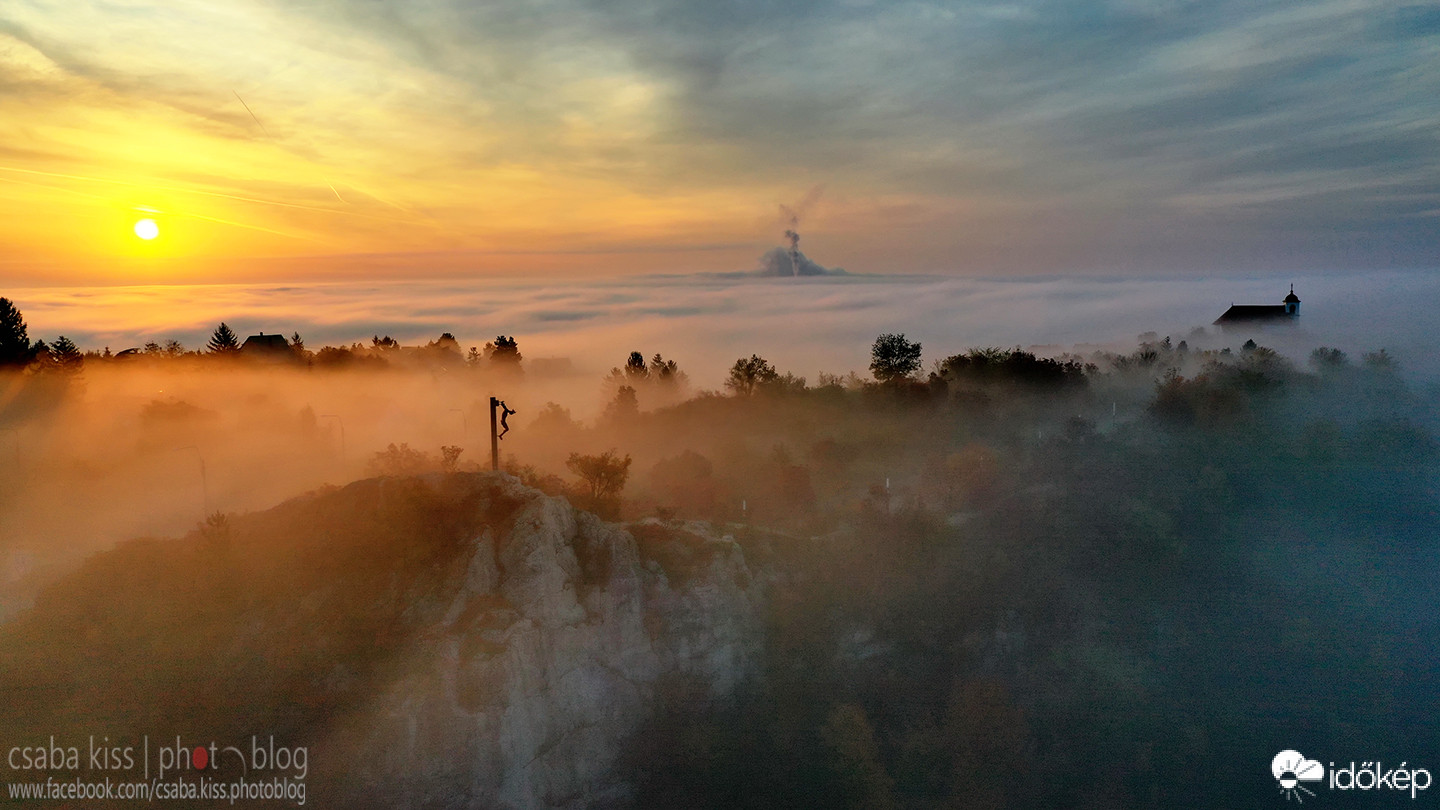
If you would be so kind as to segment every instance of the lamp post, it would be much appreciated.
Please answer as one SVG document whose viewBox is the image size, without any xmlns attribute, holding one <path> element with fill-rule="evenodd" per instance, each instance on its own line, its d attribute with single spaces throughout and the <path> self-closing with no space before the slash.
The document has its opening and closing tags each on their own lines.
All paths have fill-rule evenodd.
<svg viewBox="0 0 1440 810">
<path fill-rule="evenodd" d="M 465 411 L 459 408 L 450 408 L 449 411 L 459 413 L 462 418 L 462 442 L 468 441 L 468 417 Z"/>
</svg>

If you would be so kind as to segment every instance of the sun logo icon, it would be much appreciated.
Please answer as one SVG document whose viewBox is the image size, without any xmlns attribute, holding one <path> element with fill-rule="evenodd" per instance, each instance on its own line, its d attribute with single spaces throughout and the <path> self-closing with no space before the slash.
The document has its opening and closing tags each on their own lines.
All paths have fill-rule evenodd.
<svg viewBox="0 0 1440 810">
<path fill-rule="evenodd" d="M 1318 782 L 1324 778 L 1324 767 L 1319 761 L 1305 759 L 1298 751 L 1284 750 L 1277 754 L 1272 761 L 1271 769 L 1281 791 L 1286 797 L 1287 801 L 1293 798 L 1298 802 L 1303 803 L 1302 793 L 1314 797 L 1314 792 L 1303 786 L 1300 782 Z"/>
</svg>

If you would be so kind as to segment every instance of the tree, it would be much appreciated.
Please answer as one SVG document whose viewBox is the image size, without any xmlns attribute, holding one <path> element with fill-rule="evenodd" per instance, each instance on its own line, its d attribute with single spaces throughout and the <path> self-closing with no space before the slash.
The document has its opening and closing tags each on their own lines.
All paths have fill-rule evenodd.
<svg viewBox="0 0 1440 810">
<path fill-rule="evenodd" d="M 637 393 L 634 387 L 623 385 L 618 389 L 614 398 L 606 407 L 602 417 L 603 421 L 616 425 L 632 424 L 639 417 L 639 407 Z"/>
<path fill-rule="evenodd" d="M 651 486 L 669 506 L 677 508 L 685 516 L 710 516 L 715 508 L 718 491 L 718 483 L 713 476 L 714 466 L 708 459 L 692 450 L 687 449 L 678 456 L 657 461 L 650 473 Z"/>
<path fill-rule="evenodd" d="M 367 465 L 369 473 L 376 476 L 407 476 L 419 474 L 432 469 L 436 466 L 434 459 L 424 452 L 410 448 L 406 442 L 398 446 L 392 442 L 385 450 L 374 453 Z"/>
<path fill-rule="evenodd" d="M 441 447 L 441 467 L 444 472 L 451 473 L 457 471 L 459 458 L 465 449 L 461 447 L 453 445 L 446 445 Z"/>
<path fill-rule="evenodd" d="M 35 355 L 28 338 L 27 326 L 22 315 L 9 299 L 0 297 L 0 367 L 22 367 L 28 364 Z"/>
<path fill-rule="evenodd" d="M 655 353 L 647 365 L 643 352 L 632 351 L 623 366 L 613 367 L 603 381 L 606 389 L 617 391 L 624 387 L 630 387 L 649 405 L 662 406 L 674 403 L 684 391 L 688 378 L 674 360 L 667 360 L 659 353 Z"/>
<path fill-rule="evenodd" d="M 664 382 L 675 382 L 680 374 L 676 360 L 665 360 L 660 353 L 656 353 L 651 360 L 649 369 L 651 377 Z"/>
<path fill-rule="evenodd" d="M 1311 366 L 1321 373 L 1331 372 L 1342 369 L 1348 365 L 1348 358 L 1345 352 L 1337 348 L 1325 347 L 1320 347 L 1313 350 L 1309 356 L 1309 362 Z"/>
<path fill-rule="evenodd" d="M 740 396 L 751 396 L 763 385 L 777 381 L 780 376 L 777 370 L 767 361 L 757 355 L 752 354 L 750 358 L 739 358 L 733 365 L 724 384 L 726 388 Z"/>
<path fill-rule="evenodd" d="M 882 383 L 891 383 L 905 379 L 919 370 L 921 366 L 921 344 L 908 341 L 903 333 L 895 334 L 886 333 L 877 337 L 872 347 L 872 360 L 869 367 L 876 379 Z"/>
<path fill-rule="evenodd" d="M 605 499 L 618 496 L 623 489 L 628 477 L 628 472 L 633 460 L 628 454 L 622 459 L 618 457 L 616 451 L 612 449 L 598 456 L 585 455 L 571 453 L 565 465 L 584 481 L 590 496 L 597 499 Z"/>
<path fill-rule="evenodd" d="M 613 449 L 597 456 L 571 453 L 566 463 L 567 468 L 580 477 L 584 488 L 581 494 L 587 505 L 606 516 L 617 516 L 619 496 L 626 483 L 632 460 L 628 454 L 621 459 Z"/>
<path fill-rule="evenodd" d="M 31 362 L 35 363 L 42 369 L 47 369 L 53 365 L 53 359 L 50 352 L 50 347 L 42 340 L 36 340 L 31 348 Z"/>
<path fill-rule="evenodd" d="M 685 389 L 689 376 L 679 368 L 676 360 L 665 360 L 661 354 L 657 353 L 651 359 L 649 367 L 649 379 L 661 386 L 672 389 Z"/>
<path fill-rule="evenodd" d="M 237 352 L 240 348 L 238 338 L 225 322 L 221 322 L 212 335 L 207 345 L 211 352 L 217 354 L 225 354 Z"/>
<path fill-rule="evenodd" d="M 81 371 L 84 361 L 83 355 L 78 348 L 68 337 L 61 336 L 49 346 L 49 354 L 50 360 L 56 370 L 68 374 L 75 374 Z"/>
<path fill-rule="evenodd" d="M 530 431 L 552 437 L 569 435 L 581 429 L 581 425 L 573 418 L 571 412 L 566 408 L 554 402 L 547 402 L 529 426 Z"/>
<path fill-rule="evenodd" d="M 647 380 L 649 376 L 649 372 L 646 362 L 642 353 L 638 351 L 634 351 L 630 353 L 623 371 L 626 378 L 631 381 L 638 382 Z"/>
<path fill-rule="evenodd" d="M 1370 352 L 1362 355 L 1362 360 L 1367 368 L 1372 370 L 1387 371 L 1393 371 L 1397 365 L 1393 357 L 1383 348 L 1375 352 Z"/>
<path fill-rule="evenodd" d="M 485 355 L 493 364 L 499 367 L 518 368 L 520 363 L 523 358 L 518 348 L 518 343 L 513 336 L 498 335 L 493 344 L 487 343 L 485 349 Z"/>
<path fill-rule="evenodd" d="M 297 331 L 292 334 L 291 342 L 291 346 L 296 355 L 302 358 L 308 356 L 302 336 Z"/>
</svg>

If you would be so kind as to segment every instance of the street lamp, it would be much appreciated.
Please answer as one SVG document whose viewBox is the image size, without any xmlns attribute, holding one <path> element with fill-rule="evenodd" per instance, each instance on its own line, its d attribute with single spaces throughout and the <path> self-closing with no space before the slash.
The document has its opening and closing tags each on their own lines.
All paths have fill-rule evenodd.
<svg viewBox="0 0 1440 810">
<path fill-rule="evenodd" d="M 459 408 L 450 408 L 449 411 L 455 412 L 460 414 L 462 418 L 462 442 L 468 441 L 468 417 L 465 411 Z"/>
</svg>

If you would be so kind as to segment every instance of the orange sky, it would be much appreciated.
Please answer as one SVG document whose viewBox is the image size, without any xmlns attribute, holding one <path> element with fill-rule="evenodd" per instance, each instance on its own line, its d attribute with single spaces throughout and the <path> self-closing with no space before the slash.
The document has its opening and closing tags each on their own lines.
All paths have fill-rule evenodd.
<svg viewBox="0 0 1440 810">
<path fill-rule="evenodd" d="M 1435 27 L 1365 2 L 1257 3 L 1243 14 L 1184 7 L 1161 14 L 1137 4 L 971 5 L 883 2 L 813 7 L 680 4 L 665 12 L 639 0 L 557 0 L 554 4 L 392 3 L 373 1 L 13 0 L 0 9 L 0 281 L 17 285 L 413 275 L 750 270 L 786 227 L 777 207 L 824 187 L 800 229 L 815 260 L 859 272 L 1122 272 L 1434 265 L 1437 197 Z M 144 215 L 160 223 L 160 238 L 143 242 L 131 228 Z"/>
<path fill-rule="evenodd" d="M 712 251 L 715 241 L 756 242 L 757 219 L 774 218 L 772 197 L 794 193 L 780 184 L 763 191 L 683 186 L 636 188 L 634 180 L 601 165 L 605 153 L 643 142 L 652 129 L 654 86 L 613 60 L 598 58 L 584 71 L 572 65 L 548 102 L 564 109 L 540 121 L 478 98 L 474 88 L 440 70 L 410 65 L 372 35 L 333 39 L 334 30 L 257 4 L 182 3 L 163 12 L 137 5 L 132 16 L 81 2 L 71 7 L 18 9 L 23 36 L 0 32 L 0 69 L 9 81 L 0 99 L 0 239 L 6 250 L 0 273 L 23 279 L 137 282 L 194 279 L 191 274 L 264 275 L 271 263 L 246 261 L 255 257 L 315 257 L 307 273 L 344 272 L 349 254 L 440 254 L 413 267 L 505 269 L 552 266 L 534 253 L 569 254 L 568 264 L 616 265 L 615 252 Z M 137 239 L 131 227 L 142 216 L 158 221 L 160 238 Z M 294 261 L 276 265 L 294 273 Z"/>
</svg>

